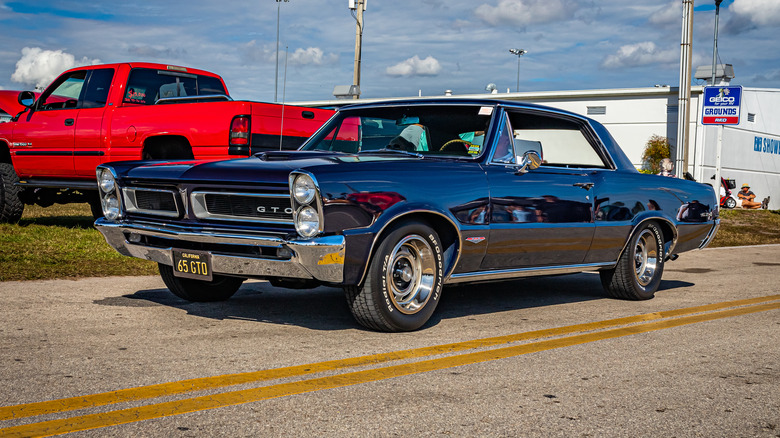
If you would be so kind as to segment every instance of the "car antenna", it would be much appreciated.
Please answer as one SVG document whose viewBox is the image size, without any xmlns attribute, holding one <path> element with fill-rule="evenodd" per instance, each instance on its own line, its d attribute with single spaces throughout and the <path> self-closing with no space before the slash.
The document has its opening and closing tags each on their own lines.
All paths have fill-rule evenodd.
<svg viewBox="0 0 780 438">
<path fill-rule="evenodd" d="M 280 134 L 279 150 L 282 151 L 283 138 L 284 116 L 285 105 L 286 89 L 286 75 L 287 71 L 288 49 L 289 46 L 285 46 L 285 63 L 283 85 L 282 110 L 281 111 Z"/>
</svg>

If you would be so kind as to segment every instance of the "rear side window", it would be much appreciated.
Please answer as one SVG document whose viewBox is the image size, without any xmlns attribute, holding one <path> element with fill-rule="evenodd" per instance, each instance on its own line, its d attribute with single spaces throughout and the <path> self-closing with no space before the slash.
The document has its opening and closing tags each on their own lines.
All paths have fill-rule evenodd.
<svg viewBox="0 0 780 438">
<path fill-rule="evenodd" d="M 108 95 L 113 78 L 114 70 L 112 69 L 98 69 L 92 71 L 87 86 L 82 105 L 82 108 L 97 108 L 104 107 L 107 101 Z"/>
<path fill-rule="evenodd" d="M 158 99 L 191 96 L 214 95 L 224 95 L 226 92 L 220 80 L 214 77 L 162 70 L 142 69 L 133 69 L 129 76 L 123 99 L 125 103 L 150 105 L 156 103 Z"/>
</svg>

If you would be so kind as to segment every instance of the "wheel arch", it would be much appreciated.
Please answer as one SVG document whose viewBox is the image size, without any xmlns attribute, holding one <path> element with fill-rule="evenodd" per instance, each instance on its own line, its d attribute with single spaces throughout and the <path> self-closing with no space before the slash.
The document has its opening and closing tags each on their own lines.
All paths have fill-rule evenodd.
<svg viewBox="0 0 780 438">
<path fill-rule="evenodd" d="M 447 279 L 456 266 L 460 256 L 461 248 L 461 232 L 453 220 L 440 212 L 419 209 L 421 210 L 410 210 L 395 216 L 382 225 L 372 241 L 371 248 L 358 284 L 364 284 L 370 262 L 373 258 L 379 244 L 391 231 L 405 223 L 420 222 L 434 229 L 438 233 L 442 248 L 444 252 L 445 266 L 443 280 Z"/>
<path fill-rule="evenodd" d="M 187 137 L 179 134 L 165 134 L 163 135 L 154 135 L 146 137 L 143 142 L 143 146 L 141 154 L 141 158 L 145 159 L 149 158 L 154 159 L 192 159 L 194 156 L 191 143 Z"/>
<path fill-rule="evenodd" d="M 663 216 L 658 215 L 654 216 L 646 216 L 639 219 L 633 224 L 630 232 L 618 256 L 617 260 L 620 260 L 620 258 L 627 249 L 632 238 L 641 226 L 649 222 L 654 222 L 658 224 L 663 234 L 664 244 L 665 258 L 668 258 L 670 254 L 672 254 L 676 245 L 678 237 L 677 229 L 673 221 Z"/>
</svg>

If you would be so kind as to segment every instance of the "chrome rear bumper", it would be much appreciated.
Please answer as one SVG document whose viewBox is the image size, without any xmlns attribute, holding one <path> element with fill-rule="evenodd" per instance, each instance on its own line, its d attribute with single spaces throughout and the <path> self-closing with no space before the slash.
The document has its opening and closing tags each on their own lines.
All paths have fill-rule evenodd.
<svg viewBox="0 0 780 438">
<path fill-rule="evenodd" d="M 288 240 L 273 236 L 187 231 L 159 225 L 113 222 L 102 218 L 95 221 L 95 226 L 104 236 L 108 244 L 124 255 L 145 259 L 172 266 L 173 260 L 172 251 L 175 247 L 175 243 L 168 247 L 153 246 L 143 243 L 145 237 L 171 239 L 182 243 L 183 248 L 187 242 L 199 245 L 211 254 L 212 270 L 218 274 L 251 277 L 272 277 L 296 279 L 312 279 L 332 283 L 339 283 L 343 282 L 345 244 L 344 236 L 330 236 L 308 240 Z M 210 245 L 237 245 L 243 247 L 254 247 L 284 249 L 289 250 L 289 258 L 232 254 L 208 249 Z"/>
</svg>

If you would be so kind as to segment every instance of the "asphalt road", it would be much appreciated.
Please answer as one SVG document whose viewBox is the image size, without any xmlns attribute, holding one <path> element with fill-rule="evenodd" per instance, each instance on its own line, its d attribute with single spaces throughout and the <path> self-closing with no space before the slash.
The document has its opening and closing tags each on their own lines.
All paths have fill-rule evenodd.
<svg viewBox="0 0 780 438">
<path fill-rule="evenodd" d="M 605 298 L 597 275 L 584 274 L 445 288 L 440 307 L 429 324 L 415 333 L 389 334 L 366 331 L 354 323 L 339 289 L 325 288 L 303 291 L 275 290 L 264 282 L 248 282 L 228 303 L 190 304 L 170 295 L 156 276 L 0 283 L 0 436 L 35 436 L 74 432 L 73 436 L 516 436 L 667 436 L 780 437 L 780 245 L 692 251 L 667 264 L 661 288 L 654 299 L 640 303 Z"/>
</svg>

